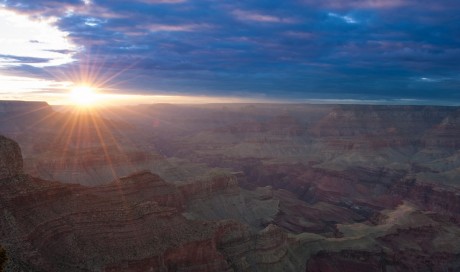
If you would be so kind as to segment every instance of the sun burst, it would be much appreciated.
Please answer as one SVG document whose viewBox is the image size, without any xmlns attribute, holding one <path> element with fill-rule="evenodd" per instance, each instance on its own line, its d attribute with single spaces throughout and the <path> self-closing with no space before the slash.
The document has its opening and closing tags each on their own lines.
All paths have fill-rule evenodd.
<svg viewBox="0 0 460 272">
<path fill-rule="evenodd" d="M 87 86 L 79 86 L 74 88 L 73 88 L 70 93 L 70 97 L 69 98 L 71 103 L 77 106 L 81 107 L 85 107 L 94 106 L 98 101 L 98 95 L 95 89 L 91 87 Z"/>
</svg>

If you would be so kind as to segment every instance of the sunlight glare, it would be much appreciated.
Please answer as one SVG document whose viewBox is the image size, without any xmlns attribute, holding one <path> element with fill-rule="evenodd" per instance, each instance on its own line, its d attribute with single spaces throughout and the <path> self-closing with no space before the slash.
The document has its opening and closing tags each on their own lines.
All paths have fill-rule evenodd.
<svg viewBox="0 0 460 272">
<path fill-rule="evenodd" d="M 73 88 L 70 93 L 70 99 L 72 104 L 85 107 L 95 105 L 98 99 L 98 96 L 96 92 L 93 88 L 86 86 L 80 86 Z"/>
</svg>

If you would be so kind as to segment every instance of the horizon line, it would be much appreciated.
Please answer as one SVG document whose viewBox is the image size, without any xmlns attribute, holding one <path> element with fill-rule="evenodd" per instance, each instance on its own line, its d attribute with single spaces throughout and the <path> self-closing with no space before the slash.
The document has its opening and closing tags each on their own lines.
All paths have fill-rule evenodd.
<svg viewBox="0 0 460 272">
<path fill-rule="evenodd" d="M 307 99 L 285 100 L 280 99 L 266 100 L 268 99 L 258 101 L 253 99 L 247 99 L 251 101 L 224 101 L 220 102 L 212 101 L 208 102 L 204 101 L 189 102 L 189 103 L 181 101 L 177 102 L 173 101 L 164 102 L 166 101 L 147 103 L 122 103 L 118 104 L 116 103 L 93 106 L 93 108 L 104 108 L 124 106 L 132 106 L 155 105 L 167 104 L 174 105 L 212 105 L 239 104 L 243 105 L 252 104 L 271 105 L 269 104 L 278 105 L 356 105 L 379 105 L 386 106 L 384 105 L 393 106 L 423 106 L 456 107 L 460 107 L 460 102 L 450 102 L 444 101 L 412 99 Z M 6 99 L 0 99 L 0 103 L 8 102 L 45 103 L 52 107 L 74 107 L 75 105 L 64 103 L 54 103 L 44 100 L 28 100 Z M 221 98 L 221 100 L 226 100 L 226 98 Z M 202 99 L 204 97 L 196 96 Z"/>
</svg>

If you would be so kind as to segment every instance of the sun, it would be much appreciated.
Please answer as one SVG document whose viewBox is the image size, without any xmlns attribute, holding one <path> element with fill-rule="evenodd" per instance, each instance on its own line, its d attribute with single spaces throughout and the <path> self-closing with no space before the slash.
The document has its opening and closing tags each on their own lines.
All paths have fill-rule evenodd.
<svg viewBox="0 0 460 272">
<path fill-rule="evenodd" d="M 87 86 L 78 86 L 74 88 L 73 88 L 70 93 L 70 102 L 75 105 L 78 106 L 83 107 L 87 107 L 95 105 L 97 103 L 98 97 L 96 90 L 94 88 Z"/>
</svg>

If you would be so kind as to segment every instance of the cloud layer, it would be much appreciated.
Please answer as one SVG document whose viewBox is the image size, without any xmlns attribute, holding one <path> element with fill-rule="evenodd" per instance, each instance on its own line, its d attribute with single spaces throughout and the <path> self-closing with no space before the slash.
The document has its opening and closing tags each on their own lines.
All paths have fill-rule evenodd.
<svg viewBox="0 0 460 272">
<path fill-rule="evenodd" d="M 39 58 L 20 59 L 21 53 L 0 57 L 15 61 L 17 68 L 0 71 L 3 74 L 43 77 L 54 80 L 73 81 L 84 78 L 104 83 L 115 91 L 135 93 L 265 97 L 298 99 L 415 99 L 460 101 L 460 19 L 460 3 L 456 0 L 432 1 L 408 0 L 353 0 L 347 1 L 329 0 L 267 1 L 167 0 L 138 0 L 132 1 L 110 0 L 41 0 L 29 1 L 10 0 L 2 2 L 5 9 L 28 15 L 32 19 L 54 18 L 58 30 L 69 33 L 68 39 L 80 49 L 73 57 L 75 62 L 36 69 L 32 63 L 43 61 Z"/>
</svg>

